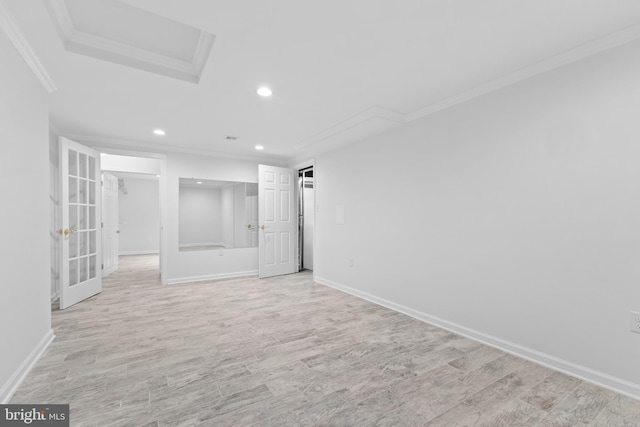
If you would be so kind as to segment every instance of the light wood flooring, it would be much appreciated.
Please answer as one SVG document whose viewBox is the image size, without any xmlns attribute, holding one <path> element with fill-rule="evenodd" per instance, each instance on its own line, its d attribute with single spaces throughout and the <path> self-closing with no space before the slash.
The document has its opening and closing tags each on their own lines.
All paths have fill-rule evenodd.
<svg viewBox="0 0 640 427">
<path fill-rule="evenodd" d="M 159 284 L 157 256 L 120 257 L 120 270 L 105 280 L 103 293 L 63 311 L 53 310 L 53 327 L 57 337 L 16 393 L 11 403 L 71 403 L 71 426 L 514 426 L 539 427 L 574 426 L 640 426 L 640 402 L 555 372 L 322 285 L 315 284 L 309 272 L 263 280 L 248 278 L 165 286 Z"/>
</svg>

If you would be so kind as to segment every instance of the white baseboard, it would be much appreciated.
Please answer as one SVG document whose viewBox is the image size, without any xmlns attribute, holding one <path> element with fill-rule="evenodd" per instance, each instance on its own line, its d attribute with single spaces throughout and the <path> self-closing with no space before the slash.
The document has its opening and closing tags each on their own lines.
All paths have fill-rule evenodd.
<svg viewBox="0 0 640 427">
<path fill-rule="evenodd" d="M 10 400 L 15 393 L 19 386 L 48 347 L 55 337 L 53 329 L 50 329 L 31 352 L 28 356 L 20 365 L 7 381 L 0 389 L 0 404 L 8 404 Z"/>
<path fill-rule="evenodd" d="M 59 293 L 57 289 L 51 294 L 51 303 L 53 304 L 59 297 Z"/>
<path fill-rule="evenodd" d="M 494 336 L 483 333 L 413 309 L 373 295 L 314 275 L 314 281 L 401 313 L 449 331 L 530 361 L 577 378 L 635 399 L 640 400 L 640 384 L 633 383 L 574 363 Z"/>
<path fill-rule="evenodd" d="M 258 270 L 252 270 L 250 271 L 238 272 L 217 274 L 197 276 L 184 277 L 180 278 L 167 279 L 166 284 L 170 285 L 175 284 L 194 282 L 207 281 L 224 279 L 231 278 L 251 276 L 258 276 Z"/>
<path fill-rule="evenodd" d="M 135 255 L 157 254 L 159 254 L 159 250 L 143 250 L 139 251 L 119 251 L 118 255 L 120 256 Z"/>
</svg>

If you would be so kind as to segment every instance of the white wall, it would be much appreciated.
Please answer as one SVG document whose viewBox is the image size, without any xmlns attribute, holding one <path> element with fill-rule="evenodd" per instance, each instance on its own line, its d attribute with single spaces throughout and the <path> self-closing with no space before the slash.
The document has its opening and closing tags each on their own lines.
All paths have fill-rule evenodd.
<svg viewBox="0 0 640 427">
<path fill-rule="evenodd" d="M 246 182 L 257 182 L 257 162 L 185 154 L 167 153 L 167 275 L 166 279 L 168 283 L 174 283 L 192 280 L 200 280 L 246 274 L 257 274 L 258 262 L 258 248 L 239 248 L 221 251 L 179 251 L 179 178 L 196 178 L 208 180 L 216 180 Z"/>
<path fill-rule="evenodd" d="M 634 42 L 435 114 L 388 133 L 316 158 L 317 252 L 315 271 L 317 280 L 364 295 L 543 362 L 640 397 L 640 335 L 629 332 L 629 312 L 640 308 L 640 43 Z M 345 225 L 335 224 L 336 205 L 345 205 Z"/>
<path fill-rule="evenodd" d="M 130 172 L 155 175 L 159 175 L 161 172 L 161 160 L 154 158 L 149 158 L 133 156 L 121 155 L 102 153 L 101 156 L 101 169 L 104 170 L 124 172 Z"/>
<path fill-rule="evenodd" d="M 2 222 L 4 226 L 0 243 L 0 259 L 2 263 L 2 282 L 0 286 L 0 336 L 2 340 L 0 355 L 0 402 L 6 402 L 33 361 L 51 340 L 50 292 L 49 177 L 49 136 L 46 92 L 4 34 L 0 31 L 0 55 L 2 62 L 0 69 L 0 139 L 3 151 L 0 157 L 0 193 L 3 197 Z"/>
<path fill-rule="evenodd" d="M 304 213 L 303 236 L 303 267 L 306 269 L 313 270 L 313 246 L 315 213 L 314 210 L 314 188 L 303 188 L 303 200 L 304 204 L 302 208 Z"/>
<path fill-rule="evenodd" d="M 157 253 L 159 249 L 160 223 L 159 190 L 159 183 L 157 179 L 140 179 L 124 177 L 127 195 L 120 191 L 118 197 L 119 233 L 119 255 L 147 253 Z"/>
</svg>

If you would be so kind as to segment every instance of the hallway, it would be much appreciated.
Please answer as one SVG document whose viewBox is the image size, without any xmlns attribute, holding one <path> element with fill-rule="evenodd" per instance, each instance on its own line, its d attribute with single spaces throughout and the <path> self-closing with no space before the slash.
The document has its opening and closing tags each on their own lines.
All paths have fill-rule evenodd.
<svg viewBox="0 0 640 427">
<path fill-rule="evenodd" d="M 12 402 L 70 403 L 72 426 L 279 426 L 302 425 L 352 426 L 465 426 L 633 426 L 640 420 L 640 403 L 528 362 L 330 288 L 313 283 L 309 272 L 261 280 L 252 277 L 178 285 L 163 286 L 159 283 L 157 256 L 121 256 L 119 271 L 104 280 L 104 292 L 65 311 L 53 310 L 53 325 L 57 337 L 15 395 Z"/>
</svg>

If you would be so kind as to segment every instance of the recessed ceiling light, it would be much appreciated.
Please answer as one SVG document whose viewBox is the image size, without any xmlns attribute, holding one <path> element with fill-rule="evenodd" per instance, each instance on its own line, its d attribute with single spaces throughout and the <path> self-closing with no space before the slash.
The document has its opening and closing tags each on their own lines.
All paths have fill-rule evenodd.
<svg viewBox="0 0 640 427">
<path fill-rule="evenodd" d="M 270 88 L 266 87 L 259 87 L 257 91 L 258 94 L 264 97 L 268 97 L 272 95 L 272 92 Z"/>
<path fill-rule="evenodd" d="M 197 184 L 202 184 L 202 181 L 197 181 Z"/>
<path fill-rule="evenodd" d="M 256 145 L 255 148 L 257 150 L 262 150 L 265 148 L 261 145 Z"/>
<path fill-rule="evenodd" d="M 156 135 L 162 136 L 166 135 L 166 132 L 164 130 L 160 129 L 156 129 L 152 132 Z"/>
<path fill-rule="evenodd" d="M 155 176 L 159 178 L 161 176 L 158 174 Z"/>
</svg>

